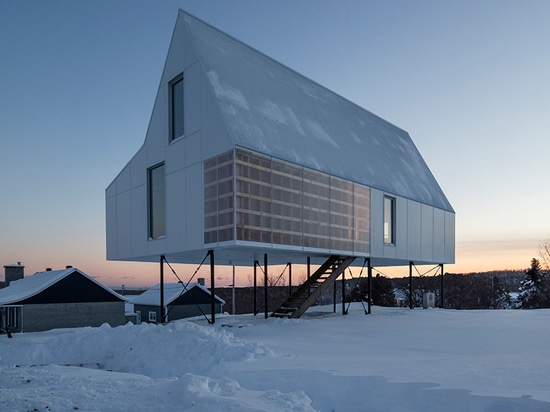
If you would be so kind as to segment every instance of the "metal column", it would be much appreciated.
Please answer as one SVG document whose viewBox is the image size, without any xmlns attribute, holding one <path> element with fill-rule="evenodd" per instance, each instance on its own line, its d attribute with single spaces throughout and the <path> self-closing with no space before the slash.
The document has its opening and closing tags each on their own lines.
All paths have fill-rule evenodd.
<svg viewBox="0 0 550 412">
<path fill-rule="evenodd" d="M 310 277 L 310 268 L 311 270 L 310 263 L 310 258 L 308 255 L 307 260 L 307 281 L 309 281 Z M 310 294 L 310 290 L 308 286 L 308 298 Z"/>
<path fill-rule="evenodd" d="M 215 324 L 215 281 L 214 260 L 214 252 L 213 250 L 209 250 L 210 260 L 211 282 L 211 324 Z"/>
<path fill-rule="evenodd" d="M 254 307 L 253 312 L 254 316 L 256 316 L 258 312 L 257 309 L 257 267 L 259 264 L 259 262 L 258 261 L 254 261 L 254 276 L 253 293 Z"/>
<path fill-rule="evenodd" d="M 441 276 L 440 295 L 441 301 L 440 306 L 443 310 L 444 306 L 444 265 L 442 264 L 440 264 Z"/>
<path fill-rule="evenodd" d="M 289 296 L 293 295 L 292 294 L 292 266 L 291 262 L 288 262 L 289 274 Z"/>
<path fill-rule="evenodd" d="M 165 322 L 165 318 L 166 316 L 165 312 L 164 299 L 164 264 L 165 256 L 161 254 L 160 259 L 160 322 L 163 323 Z"/>
<path fill-rule="evenodd" d="M 368 281 L 367 285 L 368 295 L 368 309 L 367 313 L 371 315 L 371 308 L 372 296 L 371 298 L 372 290 L 372 269 L 370 261 L 370 258 L 368 258 Z"/>
<path fill-rule="evenodd" d="M 232 268 L 232 313 L 234 316 L 236 311 L 235 294 L 235 285 L 236 277 L 235 266 L 233 263 Z"/>
<path fill-rule="evenodd" d="M 335 280 L 333 287 L 333 313 L 336 313 L 337 305 L 337 283 Z"/>
<path fill-rule="evenodd" d="M 346 315 L 347 313 L 345 307 L 345 293 L 346 289 L 345 280 L 345 270 L 343 270 L 342 273 L 342 315 Z"/>
<path fill-rule="evenodd" d="M 412 277 L 413 269 L 413 263 L 411 260 L 409 263 L 409 305 L 410 309 L 413 309 L 414 305 L 413 304 L 413 290 L 412 281 L 413 275 Z"/>
<path fill-rule="evenodd" d="M 269 318 L 268 317 L 268 266 L 267 268 L 268 263 L 267 258 L 267 254 L 264 254 L 264 303 L 265 319 Z"/>
</svg>

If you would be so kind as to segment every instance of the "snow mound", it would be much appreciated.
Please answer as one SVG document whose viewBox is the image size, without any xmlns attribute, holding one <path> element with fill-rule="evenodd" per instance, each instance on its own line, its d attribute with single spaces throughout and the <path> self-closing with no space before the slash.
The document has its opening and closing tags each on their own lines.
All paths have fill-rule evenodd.
<svg viewBox="0 0 550 412">
<path fill-rule="evenodd" d="M 144 375 L 153 378 L 163 378 L 180 377 L 188 373 L 199 374 L 208 374 L 223 362 L 234 361 L 241 362 L 260 356 L 271 355 L 271 351 L 257 343 L 245 343 L 234 336 L 230 331 L 203 326 L 183 320 L 164 325 L 144 324 L 136 326 L 130 324 L 114 328 L 104 325 L 99 328 L 84 328 L 56 330 L 34 335 L 32 350 L 24 351 L 16 351 L 0 358 L 0 364 L 27 366 L 52 364 L 78 366 Z M 18 343 L 15 338 L 11 343 Z"/>
<path fill-rule="evenodd" d="M 201 319 L 177 321 L 164 326 L 150 324 L 56 330 L 47 332 L 15 334 L 11 340 L 0 334 L 0 411 L 171 411 L 175 410 L 268 412 L 353 411 L 500 411 L 545 412 L 550 411 L 550 385 L 548 381 L 550 366 L 550 310 L 507 310 L 481 311 L 417 310 L 374 307 L 371 315 L 366 316 L 360 304 L 352 304 L 346 317 L 333 313 L 332 307 L 317 307 L 298 320 L 265 319 L 254 315 L 222 316 L 214 326 Z"/>
</svg>

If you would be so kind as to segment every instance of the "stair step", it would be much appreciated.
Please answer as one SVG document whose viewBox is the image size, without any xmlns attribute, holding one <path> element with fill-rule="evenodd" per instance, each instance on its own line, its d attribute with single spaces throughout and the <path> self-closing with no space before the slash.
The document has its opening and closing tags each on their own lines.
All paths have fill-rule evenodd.
<svg viewBox="0 0 550 412">
<path fill-rule="evenodd" d="M 341 267 L 347 262 L 346 267 L 353 262 L 354 258 L 350 257 L 330 256 L 323 265 L 296 290 L 292 296 L 288 297 L 284 303 L 271 315 L 274 317 L 299 317 L 314 301 L 321 290 L 325 290 L 329 285 L 326 281 L 334 282 L 335 278 L 335 272 L 341 272 L 346 269 Z M 309 302 L 306 307 L 305 302 Z"/>
</svg>

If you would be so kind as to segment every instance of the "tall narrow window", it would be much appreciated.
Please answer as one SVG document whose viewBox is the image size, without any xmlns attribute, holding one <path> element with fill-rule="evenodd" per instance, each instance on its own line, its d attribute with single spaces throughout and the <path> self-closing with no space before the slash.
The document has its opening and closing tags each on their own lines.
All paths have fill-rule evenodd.
<svg viewBox="0 0 550 412">
<path fill-rule="evenodd" d="M 394 244 L 395 242 L 395 199 L 390 197 L 384 197 L 384 244 Z"/>
<path fill-rule="evenodd" d="M 183 75 L 181 74 L 170 82 L 170 137 L 172 140 L 184 135 L 184 98 Z"/>
<path fill-rule="evenodd" d="M 165 235 L 165 177 L 164 164 L 160 164 L 148 170 L 149 198 L 149 237 L 155 239 Z"/>
</svg>

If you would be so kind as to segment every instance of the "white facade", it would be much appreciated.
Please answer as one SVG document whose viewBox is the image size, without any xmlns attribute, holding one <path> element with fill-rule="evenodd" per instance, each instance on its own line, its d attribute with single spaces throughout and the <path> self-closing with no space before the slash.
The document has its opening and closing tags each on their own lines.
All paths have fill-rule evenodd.
<svg viewBox="0 0 550 412">
<path fill-rule="evenodd" d="M 407 133 L 192 16 L 180 10 L 144 144 L 106 190 L 107 258 L 111 260 L 158 261 L 161 254 L 172 262 L 199 263 L 208 250 L 215 250 L 217 263 L 251 265 L 267 252 L 271 263 L 304 262 L 307 256 L 323 258 L 330 254 L 370 257 L 372 266 L 433 263 L 453 263 L 455 246 L 454 211 Z M 223 181 L 211 182 L 205 163 L 227 153 L 233 156 L 224 173 L 232 173 L 224 180 L 231 186 L 223 206 L 220 197 L 213 212 L 209 209 L 208 187 L 215 187 L 219 195 Z M 150 228 L 152 216 L 150 169 L 162 164 L 164 177 L 162 225 L 163 235 L 152 238 Z M 183 75 L 183 136 L 171 137 L 175 79 Z M 293 180 L 301 189 L 282 188 L 278 193 L 275 181 L 276 176 L 275 165 L 302 174 Z M 391 244 L 384 243 L 384 196 L 395 199 Z M 263 178 L 244 175 L 242 158 L 249 155 L 268 163 L 272 169 L 258 168 L 259 173 L 268 173 Z M 327 182 L 306 190 L 310 173 Z M 327 191 L 327 197 L 314 195 L 319 188 Z M 254 190 L 265 190 L 270 193 L 256 196 Z M 369 199 L 363 207 L 357 199 Z M 317 232 L 320 242 L 312 244 Z M 258 229 L 263 221 L 267 230 Z M 359 197 L 366 190 L 369 196 Z"/>
</svg>

